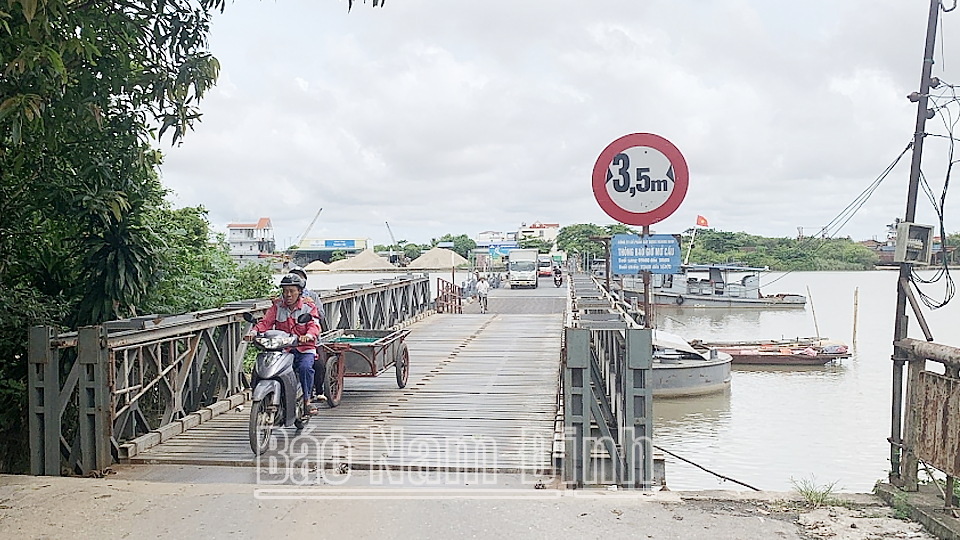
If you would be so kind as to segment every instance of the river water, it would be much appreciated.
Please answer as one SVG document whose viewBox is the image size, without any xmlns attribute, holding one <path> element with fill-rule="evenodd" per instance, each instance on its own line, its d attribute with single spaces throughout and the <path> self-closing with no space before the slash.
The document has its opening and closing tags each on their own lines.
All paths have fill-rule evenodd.
<svg viewBox="0 0 960 540">
<path fill-rule="evenodd" d="M 890 435 L 893 326 L 896 300 L 897 271 L 863 272 L 802 272 L 764 275 L 762 293 L 810 293 L 806 309 L 748 310 L 666 308 L 655 316 L 659 327 L 689 339 L 721 340 L 774 339 L 817 335 L 845 341 L 854 353 L 838 365 L 808 368 L 734 368 L 729 392 L 697 398 L 654 400 L 654 443 L 714 471 L 764 490 L 786 491 L 793 487 L 791 479 L 814 479 L 819 486 L 836 482 L 835 490 L 869 492 L 877 480 L 886 478 L 889 467 L 889 446 L 886 440 Z M 744 489 L 667 455 L 667 482 L 670 489 Z M 959 346 L 960 297 L 943 308 L 923 312 L 937 343 Z M 924 293 L 943 299 L 943 283 L 924 286 Z M 911 312 L 910 338 L 924 338 Z M 856 342 L 853 335 L 855 290 L 858 298 Z"/>
<path fill-rule="evenodd" d="M 806 337 L 818 335 L 847 342 L 854 355 L 838 364 L 819 367 L 789 368 L 734 368 L 730 390 L 724 393 L 690 398 L 660 399 L 654 400 L 654 444 L 719 473 L 765 490 L 786 491 L 793 487 L 791 480 L 812 479 L 820 485 L 836 482 L 835 490 L 869 492 L 876 481 L 887 477 L 891 410 L 892 343 L 897 271 L 869 271 L 865 272 L 805 272 L 765 274 L 762 283 L 763 294 L 796 293 L 810 297 L 805 308 L 757 310 L 666 308 L 656 314 L 657 327 L 689 339 L 714 340 L 746 340 Z M 667 455 L 667 483 L 672 490 L 745 489 Z M 960 325 L 960 298 L 937 311 L 923 310 L 937 343 L 960 346 L 960 333 L 952 331 Z M 345 283 L 362 283 L 396 274 L 347 273 L 343 274 L 311 274 L 309 286 L 315 289 L 333 289 Z M 858 291 L 858 317 L 856 342 L 853 338 L 854 292 Z M 930 296 L 943 298 L 943 283 L 923 288 Z M 910 337 L 924 338 L 911 314 Z M 439 276 L 449 281 L 450 272 L 431 273 L 431 289 Z M 470 274 L 457 272 L 457 283 L 467 280 Z"/>
</svg>

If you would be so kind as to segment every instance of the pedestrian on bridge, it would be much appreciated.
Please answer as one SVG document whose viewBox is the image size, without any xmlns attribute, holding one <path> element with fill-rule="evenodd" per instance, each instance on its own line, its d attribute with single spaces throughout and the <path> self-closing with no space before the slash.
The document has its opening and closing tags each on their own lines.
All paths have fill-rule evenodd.
<svg viewBox="0 0 960 540">
<path fill-rule="evenodd" d="M 315 415 L 318 409 L 310 403 L 311 390 L 314 384 L 314 363 L 316 356 L 316 339 L 320 332 L 319 315 L 316 306 L 311 298 L 303 294 L 305 282 L 298 274 L 290 273 L 281 279 L 281 298 L 275 299 L 262 319 L 254 325 L 247 337 L 273 329 L 280 330 L 298 336 L 300 344 L 293 351 L 296 371 L 303 390 L 305 410 Z M 296 319 L 303 314 L 311 314 L 311 320 L 306 323 L 301 323 Z"/>
<path fill-rule="evenodd" d="M 488 309 L 488 296 L 490 289 L 490 285 L 483 276 L 480 276 L 476 285 L 476 289 L 481 313 L 485 313 Z"/>
</svg>

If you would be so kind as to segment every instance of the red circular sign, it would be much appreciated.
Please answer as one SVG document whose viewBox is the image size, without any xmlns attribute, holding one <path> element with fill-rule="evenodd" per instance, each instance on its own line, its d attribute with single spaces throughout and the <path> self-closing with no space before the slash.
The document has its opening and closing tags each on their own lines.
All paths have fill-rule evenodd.
<svg viewBox="0 0 960 540">
<path fill-rule="evenodd" d="M 678 149 L 667 140 L 657 135 L 646 133 L 636 133 L 623 136 L 610 143 L 601 153 L 593 169 L 592 184 L 595 197 L 601 207 L 609 216 L 622 223 L 630 225 L 650 225 L 661 221 L 673 213 L 682 202 L 688 186 L 689 174 L 686 162 Z"/>
</svg>

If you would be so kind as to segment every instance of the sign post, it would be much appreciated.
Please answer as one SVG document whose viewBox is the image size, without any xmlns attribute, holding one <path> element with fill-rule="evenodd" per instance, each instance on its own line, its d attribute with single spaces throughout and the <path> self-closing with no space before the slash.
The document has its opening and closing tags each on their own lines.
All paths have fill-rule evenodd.
<svg viewBox="0 0 960 540">
<path fill-rule="evenodd" d="M 677 209 L 685 196 L 689 179 L 689 171 L 685 160 L 679 150 L 669 141 L 660 136 L 648 133 L 634 133 L 619 138 L 610 143 L 601 153 L 593 169 L 592 186 L 597 202 L 608 215 L 621 223 L 643 227 L 642 234 L 643 239 L 650 238 L 650 225 L 663 220 Z M 644 287 L 644 328 L 652 328 L 650 293 L 650 270 L 642 270 Z M 607 265 L 608 275 L 612 270 L 611 265 Z"/>
</svg>

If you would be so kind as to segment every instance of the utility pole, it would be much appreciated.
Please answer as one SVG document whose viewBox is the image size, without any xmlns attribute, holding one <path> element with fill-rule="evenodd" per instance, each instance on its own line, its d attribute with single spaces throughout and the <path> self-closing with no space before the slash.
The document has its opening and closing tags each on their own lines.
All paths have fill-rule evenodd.
<svg viewBox="0 0 960 540">
<path fill-rule="evenodd" d="M 941 0 L 931 0 L 930 4 L 919 94 L 916 96 L 918 107 L 905 215 L 905 221 L 912 223 L 915 219 L 917 197 L 921 167 L 923 141 L 928 111 L 928 97 L 931 86 L 931 75 L 934 59 L 936 30 Z M 906 359 L 895 347 L 893 357 L 892 414 L 891 420 L 890 479 L 891 484 L 899 485 L 901 478 L 901 459 L 905 453 L 902 448 L 903 375 Z M 908 336 L 908 318 L 906 314 L 907 292 L 904 288 L 909 282 L 911 270 L 911 263 L 901 262 L 897 287 L 896 315 L 893 342 L 896 343 Z"/>
</svg>

